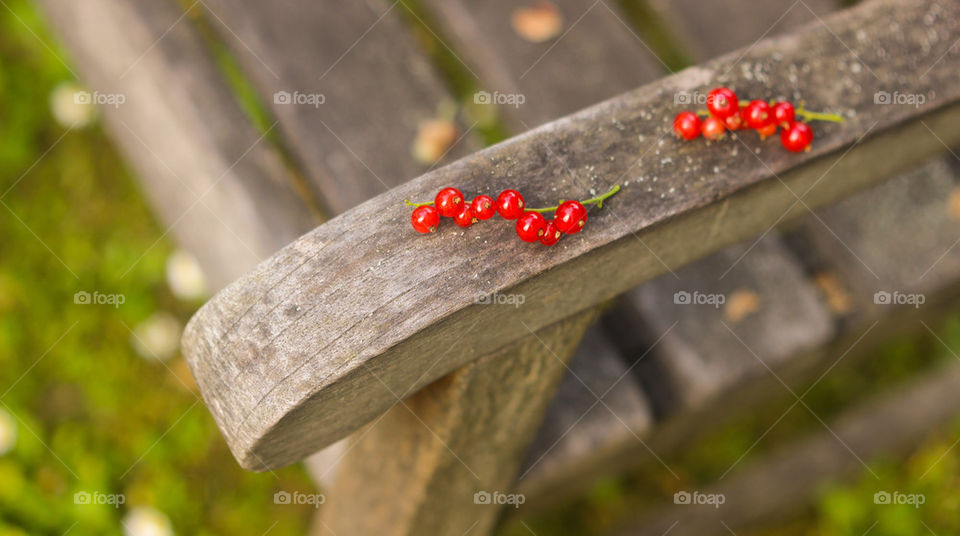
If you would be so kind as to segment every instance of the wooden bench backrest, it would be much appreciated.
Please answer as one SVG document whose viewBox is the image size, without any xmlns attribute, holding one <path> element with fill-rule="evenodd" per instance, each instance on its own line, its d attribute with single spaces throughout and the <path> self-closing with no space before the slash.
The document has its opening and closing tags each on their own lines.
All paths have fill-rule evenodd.
<svg viewBox="0 0 960 536">
<path fill-rule="evenodd" d="M 946 80 L 954 67 L 946 43 L 939 49 L 908 23 L 921 20 L 928 1 L 876 1 L 829 19 L 830 28 L 819 25 L 683 72 L 598 105 L 431 172 L 359 206 L 296 241 L 204 307 L 188 328 L 185 340 L 195 372 L 234 451 L 248 468 L 263 468 L 291 462 L 367 423 L 396 402 L 392 392 L 414 390 L 491 351 L 489 333 L 498 332 L 504 346 L 664 271 L 663 264 L 680 265 L 769 226 L 786 212 L 797 215 L 794 190 L 816 184 L 805 204 L 816 207 L 944 149 L 936 138 L 916 135 L 930 129 L 948 144 L 957 136 L 944 127 L 956 112 L 954 89 Z M 570 237 L 561 248 L 548 251 L 526 249 L 509 239 L 509 229 L 492 229 L 485 243 L 463 242 L 458 232 L 446 231 L 427 238 L 382 232 L 403 227 L 408 213 L 396 209 L 403 201 L 452 183 L 477 192 L 518 185 L 528 192 L 548 192 L 567 183 L 558 177 L 550 153 L 558 154 L 573 168 L 590 168 L 599 188 L 621 180 L 629 185 L 592 220 L 591 232 Z M 839 91 L 851 109 L 846 125 L 824 125 L 812 152 L 800 156 L 772 150 L 761 159 L 736 158 L 725 150 L 705 152 L 699 147 L 670 139 L 671 95 L 737 79 L 747 93 L 761 90 L 775 77 L 786 87 L 803 85 L 807 103 L 834 102 Z M 877 72 L 900 72 L 916 57 L 930 58 L 932 66 L 922 77 L 906 79 L 900 91 L 931 96 L 918 108 L 878 106 L 873 99 Z M 485 309 L 474 304 L 475 297 L 509 290 L 527 295 L 526 307 L 512 311 Z M 741 61 L 763 66 L 767 81 L 743 80 L 731 64 Z M 462 335 L 459 344 L 439 363 L 430 349 L 443 347 L 453 332 Z M 866 67 L 841 73 L 845 84 L 831 83 L 852 52 Z M 644 161 L 645 183 L 629 176 L 634 163 L 649 148 L 652 158 Z M 472 276 L 465 279 L 456 247 L 469 247 Z M 894 33 L 887 23 L 891 16 L 907 21 Z M 710 243 L 694 240 L 709 230 L 715 238 Z M 530 203 L 549 202 L 545 195 L 532 194 Z M 661 256 L 653 259 L 644 241 Z M 829 158 L 850 150 L 844 159 Z"/>
</svg>

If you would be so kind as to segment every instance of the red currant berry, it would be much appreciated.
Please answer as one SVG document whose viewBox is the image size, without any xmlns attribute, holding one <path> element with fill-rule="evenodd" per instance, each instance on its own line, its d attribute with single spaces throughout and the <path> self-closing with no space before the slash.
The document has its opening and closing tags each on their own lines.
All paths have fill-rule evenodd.
<svg viewBox="0 0 960 536">
<path fill-rule="evenodd" d="M 705 119 L 703 123 L 702 132 L 705 138 L 712 140 L 718 139 L 722 137 L 725 130 L 725 126 L 723 121 L 715 117 L 712 116 Z"/>
<path fill-rule="evenodd" d="M 701 120 L 694 112 L 688 111 L 683 111 L 677 115 L 674 121 L 673 126 L 674 131 L 677 136 L 685 140 L 691 140 L 696 138 L 700 135 L 701 129 Z"/>
<path fill-rule="evenodd" d="M 761 100 L 754 100 L 749 103 L 745 110 L 745 117 L 747 125 L 751 128 L 758 129 L 765 127 L 773 121 L 773 118 L 769 104 Z"/>
<path fill-rule="evenodd" d="M 744 125 L 743 117 L 741 113 L 738 112 L 724 119 L 724 124 L 727 129 L 733 131 L 740 130 Z"/>
<path fill-rule="evenodd" d="M 557 243 L 563 234 L 558 228 L 554 220 L 549 220 L 544 227 L 543 233 L 539 239 L 542 244 L 547 246 L 551 246 Z"/>
<path fill-rule="evenodd" d="M 523 214 L 525 205 L 522 195 L 517 190 L 509 189 L 500 193 L 496 202 L 496 208 L 498 213 L 504 218 L 509 220 L 516 219 Z"/>
<path fill-rule="evenodd" d="M 568 234 L 574 234 L 580 231 L 585 224 L 587 217 L 587 210 L 580 202 L 572 200 L 566 201 L 560 204 L 555 213 L 554 220 L 558 229 L 562 232 Z"/>
<path fill-rule="evenodd" d="M 724 87 L 719 87 L 711 90 L 707 97 L 706 105 L 711 115 L 719 119 L 724 119 L 738 112 L 739 108 L 738 98 L 734 92 L 728 88 Z"/>
<path fill-rule="evenodd" d="M 435 205 L 442 216 L 449 217 L 455 217 L 462 209 L 464 205 L 464 196 L 458 189 L 449 187 L 441 190 L 437 195 L 435 199 Z"/>
<path fill-rule="evenodd" d="M 427 205 L 418 207 L 413 211 L 411 218 L 411 222 L 414 229 L 421 233 L 428 233 L 436 231 L 438 225 L 440 220 L 440 214 L 436 207 Z"/>
<path fill-rule="evenodd" d="M 454 222 L 459 226 L 465 228 L 469 227 L 478 221 L 476 217 L 469 206 L 465 206 L 454 218 Z"/>
<path fill-rule="evenodd" d="M 543 235 L 546 224 L 545 218 L 539 213 L 535 212 L 525 212 L 517 219 L 516 230 L 519 237 L 526 242 L 535 242 Z"/>
<path fill-rule="evenodd" d="M 492 217 L 496 212 L 495 201 L 492 197 L 485 195 L 481 195 L 474 198 L 470 206 L 470 209 L 477 218 L 481 220 L 486 220 Z"/>
<path fill-rule="evenodd" d="M 795 122 L 792 126 L 781 131 L 781 141 L 784 147 L 792 152 L 798 152 L 809 149 L 814 137 L 812 129 L 806 123 L 800 122 Z"/>
<path fill-rule="evenodd" d="M 781 101 L 774 104 L 772 108 L 773 117 L 776 124 L 785 128 L 792 124 L 795 120 L 795 110 L 793 105 L 788 102 Z"/>
<path fill-rule="evenodd" d="M 770 136 L 773 136 L 776 132 L 778 127 L 778 123 L 772 122 L 767 125 L 756 130 L 761 135 L 761 139 L 765 139 Z"/>
</svg>

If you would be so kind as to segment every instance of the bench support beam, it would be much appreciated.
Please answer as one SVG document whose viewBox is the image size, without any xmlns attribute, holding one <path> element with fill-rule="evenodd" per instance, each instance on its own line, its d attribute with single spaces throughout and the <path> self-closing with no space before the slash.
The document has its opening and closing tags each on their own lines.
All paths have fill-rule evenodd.
<svg viewBox="0 0 960 536">
<path fill-rule="evenodd" d="M 473 362 L 427 386 L 351 436 L 347 452 L 340 464 L 338 477 L 326 494 L 326 501 L 313 534 L 328 536 L 338 534 L 376 534 L 381 536 L 433 534 L 490 534 L 502 505 L 475 503 L 475 494 L 510 495 L 519 466 L 570 359 L 596 312 L 586 311 L 530 335 L 502 350 Z"/>
</svg>

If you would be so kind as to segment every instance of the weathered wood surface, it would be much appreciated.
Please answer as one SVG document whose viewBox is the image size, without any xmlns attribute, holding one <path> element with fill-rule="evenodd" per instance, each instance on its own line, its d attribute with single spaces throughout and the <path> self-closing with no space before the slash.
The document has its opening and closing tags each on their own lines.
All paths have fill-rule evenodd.
<svg viewBox="0 0 960 536">
<path fill-rule="evenodd" d="M 272 2 L 211 0 L 203 3 L 211 12 L 214 24 L 228 44 L 276 117 L 285 142 L 306 171 L 307 177 L 329 213 L 337 214 L 424 172 L 429 167 L 414 160 L 411 150 L 420 122 L 436 117 L 438 105 L 451 98 L 435 70 L 416 45 L 401 16 L 404 5 L 380 0 L 349 2 L 280 0 Z M 325 101 L 318 106 L 286 104 L 274 100 L 277 92 L 324 95 Z M 468 135 L 450 151 L 450 155 L 465 154 L 477 148 Z"/>
<path fill-rule="evenodd" d="M 263 469 L 295 461 L 377 417 L 395 401 L 389 391 L 415 390 L 489 351 L 492 331 L 503 345 L 551 323 L 675 267 L 858 189 L 944 150 L 929 128 L 948 144 L 960 142 L 960 134 L 952 126 L 960 114 L 960 90 L 953 82 L 960 52 L 949 48 L 960 6 L 930 0 L 890 1 L 872 1 L 805 30 L 683 72 L 555 122 L 434 171 L 359 206 L 302 237 L 207 304 L 188 326 L 184 345 L 206 399 L 235 454 L 246 468 Z M 616 182 L 627 183 L 623 191 L 592 216 L 587 230 L 546 251 L 517 242 L 508 225 L 492 223 L 463 232 L 447 226 L 434 236 L 416 236 L 407 229 L 409 214 L 401 202 L 454 183 L 470 194 L 518 186 L 535 206 L 567 193 L 565 169 L 575 176 L 588 176 L 599 191 Z M 719 83 L 731 84 L 750 94 L 773 85 L 785 92 L 800 92 L 812 108 L 841 107 L 850 118 L 844 125 L 819 125 L 813 151 L 797 156 L 754 140 L 733 144 L 680 143 L 669 136 L 675 92 L 708 88 Z M 508 290 L 526 295 L 525 307 L 494 312 L 474 303 L 475 297 Z M 896 89 L 880 80 L 898 79 L 898 91 L 928 96 L 919 107 L 875 104 L 874 91 Z M 436 348 L 447 348 L 452 333 L 462 337 L 441 364 L 431 367 Z M 762 78 L 741 79 L 735 64 L 749 61 Z M 459 243 L 467 247 L 462 255 L 451 254 Z M 856 54 L 864 66 L 851 69 Z"/>
<path fill-rule="evenodd" d="M 816 301 L 814 288 L 806 282 L 797 258 L 781 244 L 778 231 L 770 231 L 744 245 L 738 245 L 649 282 L 623 296 L 608 323 L 614 325 L 629 351 L 640 353 L 670 325 L 678 325 L 636 370 L 651 392 L 662 416 L 689 409 L 750 377 L 767 376 L 764 365 L 751 354 L 752 349 L 774 362 L 788 360 L 804 348 L 818 347 L 832 335 L 828 309 Z M 675 31 L 694 47 L 694 59 L 701 61 L 741 46 L 750 46 L 763 36 L 774 35 L 796 24 L 816 20 L 817 14 L 793 0 L 772 0 L 761 3 L 742 0 L 724 0 L 712 3 L 709 9 L 689 1 L 656 4 L 660 9 L 667 10 Z M 727 298 L 728 302 L 715 308 L 678 306 L 672 301 L 675 292 Z M 685 95 L 690 107 L 703 107 L 704 92 Z M 822 0 L 809 7 L 825 12 L 831 2 Z M 627 317 L 642 328 L 626 324 Z M 752 68 L 750 63 L 740 63 L 741 68 Z M 649 338 L 643 341 L 639 334 L 646 332 Z M 778 280 L 785 273 L 787 282 Z M 762 319 L 750 318 L 760 313 Z M 742 339 L 749 349 L 735 339 Z"/>
<path fill-rule="evenodd" d="M 505 96 L 523 95 L 524 102 L 518 105 L 506 104 L 498 107 L 515 132 L 521 132 L 646 83 L 659 76 L 664 68 L 641 39 L 629 26 L 616 3 L 555 0 L 550 3 L 556 7 L 563 21 L 559 35 L 543 42 L 532 42 L 520 36 L 512 27 L 511 19 L 516 10 L 537 6 L 536 2 L 527 3 L 510 0 L 500 0 L 478 3 L 465 0 L 427 0 L 427 4 L 459 53 L 478 76 L 481 83 L 490 93 L 497 92 Z"/>
<path fill-rule="evenodd" d="M 662 73 L 661 66 L 624 21 L 617 7 L 600 3 L 591 5 L 568 0 L 553 3 L 563 22 L 556 37 L 536 44 L 522 37 L 513 26 L 512 20 L 520 11 L 538 4 L 525 5 L 507 1 L 488 2 L 482 5 L 458 1 L 426 1 L 441 36 L 447 39 L 491 94 L 523 98 L 523 104 L 499 106 L 512 132 L 518 133 L 653 80 Z M 642 392 L 632 376 L 621 377 L 609 400 L 600 403 L 589 391 L 601 393 L 615 380 L 609 376 L 626 368 L 624 362 L 598 329 L 584 341 L 570 371 L 560 386 L 532 448 L 536 459 L 528 457 L 520 486 L 531 499 L 540 493 L 569 486 L 589 469 L 598 446 L 610 441 L 637 440 L 630 427 L 641 428 L 651 420 Z M 571 185 L 571 189 L 589 188 L 589 178 L 582 177 L 583 187 Z"/>
<path fill-rule="evenodd" d="M 594 325 L 586 334 L 580 347 L 572 359 L 567 373 L 558 389 L 557 397 L 550 406 L 524 462 L 516 490 L 526 496 L 526 511 L 534 501 L 542 505 L 550 505 L 554 497 L 566 497 L 583 490 L 584 483 L 592 480 L 611 452 L 627 444 L 637 447 L 653 423 L 653 418 L 649 404 L 626 363 L 603 331 Z"/>
<path fill-rule="evenodd" d="M 403 535 L 444 534 L 489 534 L 503 506 L 494 499 L 484 503 L 483 497 L 513 495 L 512 486 L 523 455 L 543 417 L 547 405 L 594 313 L 588 312 L 568 318 L 495 353 L 472 362 L 423 389 L 403 402 L 404 392 L 395 392 L 394 407 L 352 437 L 346 455 L 338 469 L 340 474 L 326 494 L 327 498 L 316 533 L 329 536 L 352 534 Z M 496 309 L 510 306 L 492 304 L 485 306 Z"/>
<path fill-rule="evenodd" d="M 765 0 L 761 2 L 750 0 L 712 0 L 707 4 L 699 0 L 650 0 L 650 5 L 669 25 L 677 40 L 695 57 L 701 60 L 712 58 L 731 50 L 752 44 L 766 37 L 788 32 L 809 21 L 825 17 L 838 7 L 835 0 Z"/>
<path fill-rule="evenodd" d="M 317 224 L 278 155 L 251 125 L 222 78 L 201 37 L 195 32 L 180 6 L 172 0 L 141 2 L 130 0 L 42 0 L 41 4 L 71 52 L 77 69 L 90 90 L 105 94 L 123 94 L 125 103 L 117 107 L 101 107 L 108 130 L 140 174 L 147 196 L 175 237 L 198 257 L 213 288 L 221 288 Z"/>
<path fill-rule="evenodd" d="M 665 417 L 719 403 L 717 397 L 745 382 L 770 379 L 769 369 L 776 370 L 792 359 L 825 345 L 835 334 L 833 322 L 816 289 L 779 238 L 769 236 L 756 242 L 748 241 L 723 250 L 705 259 L 664 275 L 627 293 L 619 309 L 605 321 L 630 355 L 645 353 L 652 341 L 660 340 L 637 365 L 636 371 L 655 404 L 657 413 Z"/>
<path fill-rule="evenodd" d="M 619 306 L 609 311 L 606 318 L 624 355 L 638 361 L 627 381 L 643 381 L 647 393 L 658 397 L 654 402 L 661 417 L 672 416 L 684 411 L 695 411 L 683 422 L 672 423 L 659 443 L 677 445 L 684 431 L 703 428 L 704 402 L 712 399 L 710 413 L 716 415 L 718 409 L 736 410 L 721 398 L 724 392 L 739 393 L 747 381 L 765 381 L 770 377 L 762 363 L 734 338 L 740 337 L 774 364 L 793 358 L 802 359 L 810 348 L 820 348 L 833 333 L 828 311 L 815 299 L 816 291 L 806 281 L 802 270 L 791 252 L 780 245 L 777 231 L 765 235 L 760 256 L 744 255 L 746 246 L 737 245 L 640 286 L 619 300 Z M 567 457 L 563 466 L 553 464 L 552 456 L 563 459 L 557 450 L 542 462 L 556 469 L 556 482 L 542 480 L 538 490 L 521 481 L 523 489 L 536 489 L 530 502 L 557 502 L 582 490 L 584 483 L 609 475 L 626 464 L 613 458 L 620 455 L 638 463 L 652 458 L 649 442 L 640 437 L 646 434 L 646 425 L 631 429 L 629 415 L 618 421 L 611 416 L 603 426 L 590 426 L 589 439 L 579 436 L 585 425 L 571 431 L 569 442 L 588 443 L 593 447 L 579 458 Z M 805 8 L 791 12 L 795 1 L 768 1 L 759 9 L 750 2 L 722 2 L 706 10 L 687 5 L 685 11 L 674 10 L 675 34 L 682 35 L 703 24 L 725 37 L 710 41 L 712 48 L 708 53 L 696 49 L 695 59 L 703 60 L 739 46 L 750 45 L 763 34 L 775 35 L 782 27 L 772 28 L 765 16 L 780 8 L 792 24 L 816 18 Z M 719 311 L 701 307 L 679 307 L 672 302 L 673 293 L 688 287 L 689 292 L 730 297 L 730 302 Z M 664 306 L 643 306 L 640 296 L 665 301 Z M 728 278 L 725 273 L 742 259 L 743 266 Z M 715 321 L 726 320 L 736 335 Z M 781 271 L 788 275 L 789 282 L 778 281 Z M 765 315 L 762 321 L 748 318 L 757 314 Z M 647 345 L 663 336 L 654 349 Z M 669 330 L 674 323 L 687 329 Z M 714 24 L 718 17 L 728 22 L 721 25 Z M 695 94 L 681 95 L 694 102 Z M 613 53 L 605 61 L 616 61 Z M 793 311 L 796 302 L 802 306 Z"/>
<path fill-rule="evenodd" d="M 699 492 L 724 494 L 725 503 L 717 509 L 711 506 L 669 505 L 652 515 L 631 520 L 628 527 L 616 533 L 625 536 L 661 536 L 666 530 L 672 535 L 705 536 L 727 534 L 764 521 L 768 521 L 802 509 L 821 486 L 859 474 L 864 468 L 851 451 L 868 463 L 883 455 L 899 454 L 921 441 L 930 429 L 947 424 L 957 416 L 960 405 L 960 364 L 949 362 L 905 384 L 846 410 L 828 424 L 832 432 L 824 430 L 797 443 L 784 446 L 765 457 L 737 468 L 726 480 Z"/>
</svg>

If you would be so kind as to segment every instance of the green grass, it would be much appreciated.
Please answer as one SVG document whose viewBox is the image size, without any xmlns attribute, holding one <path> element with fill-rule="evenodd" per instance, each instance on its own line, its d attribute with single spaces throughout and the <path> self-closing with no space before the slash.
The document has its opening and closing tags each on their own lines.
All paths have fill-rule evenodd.
<svg viewBox="0 0 960 536">
<path fill-rule="evenodd" d="M 263 534 L 276 522 L 272 534 L 303 533 L 313 510 L 273 504 L 273 494 L 280 489 L 308 492 L 312 486 L 300 467 L 261 475 L 242 471 L 234 462 L 204 405 L 192 389 L 181 356 L 165 364 L 140 358 L 130 348 L 131 329 L 155 311 L 169 311 L 185 322 L 197 305 L 178 302 L 166 289 L 163 264 L 173 245 L 150 213 L 135 182 L 105 135 L 97 126 L 68 132 L 52 121 L 47 98 L 57 83 L 73 80 L 70 71 L 44 45 L 32 33 L 51 44 L 50 34 L 32 5 L 20 0 L 6 2 L 12 11 L 0 10 L 0 196 L 0 269 L 0 407 L 17 417 L 18 438 L 14 451 L 0 457 L 0 534 L 96 535 L 121 533 L 121 519 L 132 505 L 150 505 L 169 515 L 178 534 Z M 74 304 L 73 295 L 80 290 L 125 294 L 126 303 L 119 307 Z M 127 504 L 120 508 L 74 504 L 74 493 L 82 491 L 125 495 Z"/>
</svg>

